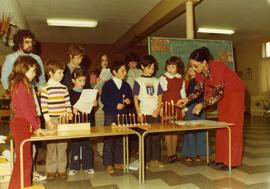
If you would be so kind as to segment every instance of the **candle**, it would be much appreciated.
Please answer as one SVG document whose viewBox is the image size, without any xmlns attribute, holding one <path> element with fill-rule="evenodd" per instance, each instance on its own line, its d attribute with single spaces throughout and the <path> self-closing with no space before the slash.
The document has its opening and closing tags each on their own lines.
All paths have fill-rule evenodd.
<svg viewBox="0 0 270 189">
<path fill-rule="evenodd" d="M 165 105 L 165 114 L 164 119 L 165 117 L 165 123 L 167 119 L 167 112 L 168 104 L 166 100 Z"/>
<path fill-rule="evenodd" d="M 124 127 L 125 123 L 125 116 L 126 115 L 122 114 L 122 124 Z"/>
<path fill-rule="evenodd" d="M 120 125 L 120 116 L 121 115 L 117 114 L 117 125 Z"/>
<path fill-rule="evenodd" d="M 87 112 L 86 117 L 86 121 L 88 124 L 88 119 L 90 123 L 89 116 L 89 114 Z"/>
<path fill-rule="evenodd" d="M 125 114 L 126 122 L 127 127 L 129 125 L 128 122 L 128 116 L 129 115 Z"/>
<path fill-rule="evenodd" d="M 81 116 L 79 112 L 78 113 L 78 123 L 81 123 Z"/>
<path fill-rule="evenodd" d="M 175 101 L 171 100 L 172 110 L 172 121 L 174 122 L 175 117 L 174 106 L 174 102 Z"/>
<path fill-rule="evenodd" d="M 144 123 L 144 116 L 145 115 L 141 114 L 141 125 L 145 124 Z"/>
<path fill-rule="evenodd" d="M 125 94 L 123 94 L 123 99 L 122 103 L 124 104 L 125 96 Z"/>
<path fill-rule="evenodd" d="M 133 113 L 133 117 L 134 125 L 136 125 L 136 118 L 135 113 Z"/>
<path fill-rule="evenodd" d="M 132 125 L 132 116 L 130 112 L 129 115 L 129 124 Z"/>
</svg>

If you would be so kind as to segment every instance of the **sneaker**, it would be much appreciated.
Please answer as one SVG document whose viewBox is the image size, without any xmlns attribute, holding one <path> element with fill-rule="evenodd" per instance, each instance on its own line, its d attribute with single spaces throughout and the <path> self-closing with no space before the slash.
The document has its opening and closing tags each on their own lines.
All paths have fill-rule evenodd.
<svg viewBox="0 0 270 189">
<path fill-rule="evenodd" d="M 123 164 L 114 164 L 114 168 L 119 170 L 123 170 Z"/>
<path fill-rule="evenodd" d="M 56 173 L 51 172 L 47 172 L 47 179 L 50 180 L 54 180 L 56 177 Z"/>
<path fill-rule="evenodd" d="M 59 171 L 58 175 L 60 178 L 64 180 L 67 179 L 67 173 L 66 172 L 62 172 L 60 173 Z"/>
<path fill-rule="evenodd" d="M 139 162 L 140 161 L 136 160 L 130 163 L 128 169 L 129 167 L 129 170 L 137 171 L 139 168 Z"/>
<path fill-rule="evenodd" d="M 93 169 L 87 169 L 89 170 L 85 170 L 83 171 L 91 175 L 95 173 L 95 170 Z"/>
<path fill-rule="evenodd" d="M 78 173 L 78 170 L 69 170 L 68 174 L 69 176 L 73 176 Z"/>
<path fill-rule="evenodd" d="M 110 174 L 113 174 L 115 172 L 113 166 L 110 165 L 106 167 L 105 171 Z"/>
<path fill-rule="evenodd" d="M 39 173 L 35 171 L 34 170 L 33 175 L 32 181 L 37 182 L 45 181 L 47 178 L 47 176 L 39 174 Z"/>
<path fill-rule="evenodd" d="M 165 167 L 163 166 L 165 165 L 161 162 L 157 160 L 153 160 L 155 161 L 151 161 L 151 166 L 161 168 Z"/>
</svg>

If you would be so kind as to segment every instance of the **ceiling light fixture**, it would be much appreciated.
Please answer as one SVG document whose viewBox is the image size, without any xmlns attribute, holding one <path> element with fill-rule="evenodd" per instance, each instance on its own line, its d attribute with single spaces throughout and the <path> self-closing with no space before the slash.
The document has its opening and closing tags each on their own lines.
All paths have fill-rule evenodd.
<svg viewBox="0 0 270 189">
<path fill-rule="evenodd" d="M 47 20 L 47 24 L 50 26 L 57 26 L 74 27 L 88 27 L 93 28 L 97 26 L 98 22 L 95 20 L 91 20 L 75 19 L 58 19 L 48 18 Z"/>
<path fill-rule="evenodd" d="M 210 28 L 206 28 L 200 27 L 198 30 L 199 33 L 205 33 L 220 34 L 225 34 L 230 35 L 235 33 L 235 31 L 230 29 L 226 29 Z"/>
</svg>

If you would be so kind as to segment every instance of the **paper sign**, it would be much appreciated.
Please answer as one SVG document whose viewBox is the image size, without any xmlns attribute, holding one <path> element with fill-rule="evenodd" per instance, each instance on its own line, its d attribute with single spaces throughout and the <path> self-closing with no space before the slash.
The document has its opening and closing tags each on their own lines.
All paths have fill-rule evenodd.
<svg viewBox="0 0 270 189">
<path fill-rule="evenodd" d="M 73 107 L 74 107 L 80 111 L 80 112 L 89 113 L 90 113 L 93 107 L 93 103 L 97 96 L 98 90 L 94 89 L 84 89 L 82 92 L 82 93 L 79 99 L 74 105 Z"/>
</svg>

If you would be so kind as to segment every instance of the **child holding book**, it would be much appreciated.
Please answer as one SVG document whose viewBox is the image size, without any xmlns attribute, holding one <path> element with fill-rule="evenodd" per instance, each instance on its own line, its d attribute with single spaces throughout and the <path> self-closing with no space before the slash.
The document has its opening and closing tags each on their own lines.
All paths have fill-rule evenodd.
<svg viewBox="0 0 270 189">
<path fill-rule="evenodd" d="M 93 168 L 94 166 L 93 159 L 94 161 L 94 156 L 92 148 L 90 143 L 89 138 L 84 138 L 80 139 L 75 139 L 71 140 L 70 147 L 71 160 L 70 165 L 70 169 L 68 174 L 71 176 L 76 174 L 80 169 L 80 149 L 82 149 L 82 168 L 86 173 L 90 174 L 94 174 L 95 172 Z M 74 107 L 74 106 L 79 99 L 86 83 L 86 75 L 83 70 L 84 69 L 77 69 L 73 71 L 72 75 L 73 89 L 69 90 L 70 100 L 71 104 L 73 107 L 73 112 L 75 116 L 76 114 L 76 119 L 85 117 L 88 119 L 91 117 L 86 116 L 86 113 L 80 111 Z M 94 106 L 98 105 L 96 99 L 93 103 Z M 81 116 L 77 116 L 78 113 Z M 84 120 L 80 120 L 80 122 L 82 121 L 86 121 Z M 91 120 L 87 120 L 88 123 Z"/>
</svg>

